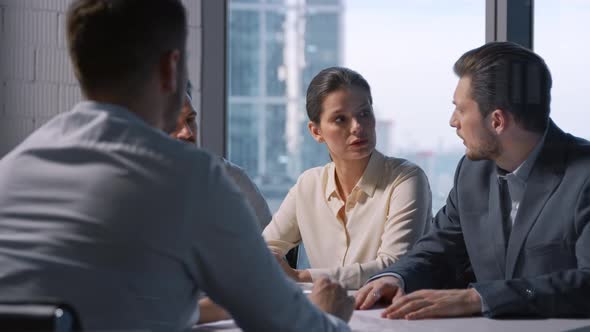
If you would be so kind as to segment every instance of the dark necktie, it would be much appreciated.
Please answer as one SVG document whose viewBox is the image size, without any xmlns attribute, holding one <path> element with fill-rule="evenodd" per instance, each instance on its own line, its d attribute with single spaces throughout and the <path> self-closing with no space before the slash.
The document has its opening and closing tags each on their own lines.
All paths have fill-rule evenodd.
<svg viewBox="0 0 590 332">
<path fill-rule="evenodd" d="M 508 184 L 505 176 L 498 177 L 500 198 L 500 202 L 502 218 L 503 227 L 504 235 L 506 242 L 507 247 L 512 227 L 511 213 L 512 205 Z"/>
</svg>

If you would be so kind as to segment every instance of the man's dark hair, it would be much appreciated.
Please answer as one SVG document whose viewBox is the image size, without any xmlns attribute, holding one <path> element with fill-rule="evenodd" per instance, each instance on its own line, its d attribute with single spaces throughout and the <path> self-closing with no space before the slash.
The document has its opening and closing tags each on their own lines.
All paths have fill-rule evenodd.
<svg viewBox="0 0 590 332">
<path fill-rule="evenodd" d="M 174 50 L 180 50 L 184 62 L 187 33 L 187 22 L 185 9 L 179 0 L 74 0 L 69 8 L 67 15 L 67 36 L 68 46 L 75 73 L 84 92 L 109 91 L 133 95 L 138 92 L 149 78 L 163 55 Z"/>
<path fill-rule="evenodd" d="M 454 65 L 454 72 L 460 77 L 471 77 L 471 97 L 476 101 L 483 116 L 487 116 L 497 108 L 511 113 L 520 126 L 529 131 L 543 133 L 549 122 L 552 79 L 548 68 L 543 59 L 532 51 L 512 42 L 491 42 L 480 47 L 469 51 L 462 55 Z"/>
<path fill-rule="evenodd" d="M 319 123 L 322 110 L 322 104 L 329 93 L 342 89 L 354 87 L 359 87 L 367 92 L 370 104 L 372 105 L 372 99 L 370 86 L 363 76 L 353 70 L 342 67 L 331 67 L 322 70 L 313 78 L 308 87 L 306 97 L 306 108 L 309 120 L 315 123 Z"/>
<path fill-rule="evenodd" d="M 186 90 L 186 94 L 192 102 L 192 84 L 190 80 L 187 80 Z"/>
</svg>

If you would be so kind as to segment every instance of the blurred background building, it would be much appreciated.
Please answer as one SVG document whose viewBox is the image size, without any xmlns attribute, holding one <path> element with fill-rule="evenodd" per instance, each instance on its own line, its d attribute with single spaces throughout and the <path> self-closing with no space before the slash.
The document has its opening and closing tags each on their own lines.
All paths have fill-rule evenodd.
<svg viewBox="0 0 590 332">
<path fill-rule="evenodd" d="M 339 0 L 311 0 L 257 1 L 230 0 L 228 11 L 228 156 L 231 161 L 243 167 L 257 183 L 274 211 L 303 170 L 329 162 L 329 155 L 324 145 L 316 143 L 308 133 L 305 106 L 306 89 L 313 76 L 322 69 L 331 66 L 342 65 L 343 3 Z"/>
</svg>

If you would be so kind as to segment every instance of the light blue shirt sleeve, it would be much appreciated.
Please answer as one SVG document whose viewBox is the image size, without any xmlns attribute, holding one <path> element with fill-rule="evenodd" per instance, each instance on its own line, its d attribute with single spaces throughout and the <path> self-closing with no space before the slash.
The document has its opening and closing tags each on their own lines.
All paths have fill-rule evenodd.
<svg viewBox="0 0 590 332">
<path fill-rule="evenodd" d="M 42 298 L 60 295 L 60 299 L 73 305 L 83 318 L 87 330 L 146 330 L 161 332 L 187 330 L 198 317 L 197 303 L 198 291 L 203 290 L 215 301 L 228 310 L 242 329 L 248 331 L 350 331 L 345 321 L 324 313 L 311 303 L 296 284 L 287 278 L 262 239 L 255 215 L 238 187 L 231 181 L 219 159 L 192 146 L 172 139 L 121 106 L 83 101 L 71 111 L 60 114 L 32 134 L 0 162 L 0 254 L 0 295 L 13 298 Z"/>
<path fill-rule="evenodd" d="M 260 234 L 256 219 L 246 200 L 239 190 L 227 176 L 224 168 L 212 166 L 213 170 L 208 176 L 209 185 L 205 187 L 201 183 L 201 190 L 208 190 L 208 202 L 204 202 L 208 208 L 201 211 L 193 211 L 200 222 L 194 223 L 195 229 L 191 230 L 196 234 L 208 234 L 196 240 L 193 248 L 196 265 L 192 270 L 198 284 L 213 300 L 229 311 L 239 327 L 245 330 L 254 331 L 351 331 L 344 321 L 322 312 L 308 300 L 296 284 L 286 277 L 275 259 L 271 254 Z"/>
</svg>

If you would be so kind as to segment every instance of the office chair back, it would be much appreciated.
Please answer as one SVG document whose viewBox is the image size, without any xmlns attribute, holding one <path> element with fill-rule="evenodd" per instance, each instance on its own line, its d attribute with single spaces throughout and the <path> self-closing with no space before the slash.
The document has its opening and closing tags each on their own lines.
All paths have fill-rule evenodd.
<svg viewBox="0 0 590 332">
<path fill-rule="evenodd" d="M 66 332 L 81 331 L 81 327 L 79 319 L 74 309 L 67 305 L 60 303 L 38 302 L 0 302 L 0 331 L 21 332 Z"/>
</svg>

